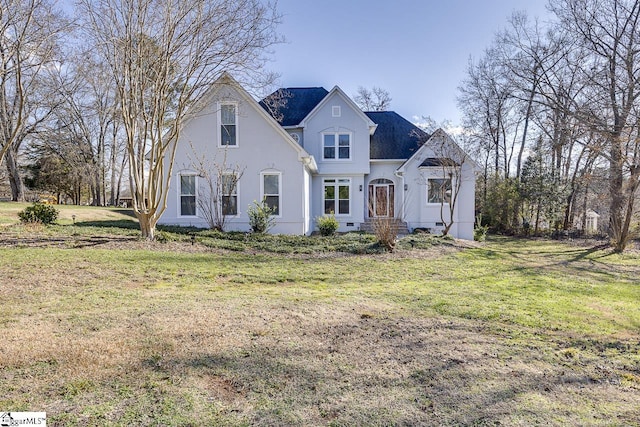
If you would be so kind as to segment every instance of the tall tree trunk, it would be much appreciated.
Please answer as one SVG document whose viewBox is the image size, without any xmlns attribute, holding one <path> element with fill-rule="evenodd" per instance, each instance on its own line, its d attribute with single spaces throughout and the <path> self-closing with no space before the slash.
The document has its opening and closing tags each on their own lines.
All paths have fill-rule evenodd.
<svg viewBox="0 0 640 427">
<path fill-rule="evenodd" d="M 610 217 L 609 234 L 616 252 L 623 252 L 627 243 L 625 238 L 623 212 L 624 201 L 623 186 L 624 181 L 623 174 L 623 169 L 622 148 L 619 134 L 615 134 L 611 136 L 610 156 L 610 168 L 609 187 L 611 195 L 610 210 Z"/>
<path fill-rule="evenodd" d="M 19 167 L 17 161 L 17 153 L 13 149 L 9 149 L 6 153 L 5 162 L 7 167 L 8 175 L 10 185 L 12 194 L 12 201 L 23 202 L 25 201 L 25 189 L 23 181 L 19 171 Z"/>
<path fill-rule="evenodd" d="M 563 225 L 563 230 L 568 230 L 573 228 L 574 205 L 576 192 L 572 185 L 570 193 L 566 199 L 566 204 Z"/>
<path fill-rule="evenodd" d="M 95 206 L 102 206 L 102 197 L 101 199 L 102 194 L 101 177 L 100 167 L 99 165 L 96 167 L 94 166 L 92 190 L 93 194 L 93 200 L 92 204 Z"/>
</svg>

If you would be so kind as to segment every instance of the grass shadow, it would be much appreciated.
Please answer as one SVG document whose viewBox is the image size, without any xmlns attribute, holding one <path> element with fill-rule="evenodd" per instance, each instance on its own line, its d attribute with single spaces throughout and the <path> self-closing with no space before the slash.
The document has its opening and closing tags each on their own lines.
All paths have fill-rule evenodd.
<svg viewBox="0 0 640 427">
<path fill-rule="evenodd" d="M 72 226 L 81 227 L 95 227 L 111 229 L 113 228 L 130 229 L 139 229 L 139 223 L 135 220 L 121 219 L 123 220 L 115 220 L 93 221 L 83 221 L 75 222 Z"/>
<path fill-rule="evenodd" d="M 113 209 L 113 212 L 127 216 L 134 218 L 136 218 L 134 213 L 133 210 L 129 209 Z"/>
</svg>

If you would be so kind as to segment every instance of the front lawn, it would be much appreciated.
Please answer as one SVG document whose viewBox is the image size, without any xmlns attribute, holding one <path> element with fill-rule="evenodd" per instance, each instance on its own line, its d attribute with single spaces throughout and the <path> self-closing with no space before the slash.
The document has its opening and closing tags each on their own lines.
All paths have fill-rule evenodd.
<svg viewBox="0 0 640 427">
<path fill-rule="evenodd" d="M 0 411 L 47 411 L 49 425 L 186 425 L 334 425 L 637 425 L 640 418 L 640 261 L 635 253 L 618 255 L 596 247 L 565 243 L 494 238 L 482 246 L 410 236 L 397 253 L 356 254 L 352 251 L 335 252 L 326 240 L 322 251 L 301 250 L 278 254 L 252 244 L 224 249 L 207 238 L 236 242 L 235 237 L 198 235 L 194 243 L 188 234 L 168 231 L 166 244 L 140 241 L 129 227 L 100 227 L 99 221 L 84 228 L 76 223 L 32 230 L 13 225 L 0 229 L 0 332 L 3 338 L 0 354 Z M 300 239 L 289 246 L 313 245 Z"/>
</svg>

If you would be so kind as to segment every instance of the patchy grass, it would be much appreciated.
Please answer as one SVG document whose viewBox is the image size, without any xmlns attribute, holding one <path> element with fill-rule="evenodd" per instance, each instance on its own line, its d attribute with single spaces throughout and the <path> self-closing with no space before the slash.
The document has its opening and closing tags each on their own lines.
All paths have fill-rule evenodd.
<svg viewBox="0 0 640 427">
<path fill-rule="evenodd" d="M 179 230 L 165 230 L 173 240 L 165 244 L 142 242 L 120 227 L 75 227 L 78 234 L 68 233 L 72 225 L 29 230 L 32 240 L 17 244 L 14 227 L 0 232 L 0 278 L 0 332 L 4 338 L 0 358 L 0 410 L 46 411 L 50 425 L 301 425 L 637 425 L 640 418 L 640 263 L 637 256 L 559 242 L 494 239 L 485 244 L 461 247 L 459 243 L 410 235 L 396 254 L 353 255 L 331 251 L 341 244 L 319 239 L 309 247 L 326 246 L 325 252 L 308 253 L 303 238 L 265 240 L 265 250 L 256 249 L 257 242 L 226 251 L 206 239 L 236 243 L 247 236 L 199 233 L 195 244 Z M 275 255 L 270 248 L 277 241 L 300 250 Z"/>
</svg>

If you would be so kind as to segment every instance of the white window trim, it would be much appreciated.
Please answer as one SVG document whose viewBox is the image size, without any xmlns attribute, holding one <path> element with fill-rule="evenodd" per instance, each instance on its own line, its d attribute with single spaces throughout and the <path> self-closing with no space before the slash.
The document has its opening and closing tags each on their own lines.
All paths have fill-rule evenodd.
<svg viewBox="0 0 640 427">
<path fill-rule="evenodd" d="M 321 132 L 321 150 L 322 160 L 328 162 L 347 162 L 352 161 L 353 157 L 353 133 L 348 131 L 343 132 L 337 131 L 339 132 Z M 324 150 L 325 148 L 324 143 L 325 135 L 334 135 L 335 139 L 335 158 L 328 158 L 324 157 Z M 349 158 L 339 158 L 339 135 L 349 135 Z"/>
<path fill-rule="evenodd" d="M 332 106 L 332 117 L 341 117 L 341 106 Z"/>
<path fill-rule="evenodd" d="M 240 216 L 241 215 L 240 204 L 240 178 L 238 177 L 238 173 L 231 171 L 227 172 L 223 172 L 222 176 L 227 175 L 234 175 L 236 178 L 236 183 L 235 190 L 236 188 L 237 208 L 237 213 L 234 215 L 226 215 L 227 218 L 236 218 Z M 220 204 L 220 209 L 224 208 L 223 207 L 222 204 L 222 200 Z M 221 190 L 221 195 L 223 198 L 224 194 Z M 222 183 L 219 184 L 222 185 Z"/>
<path fill-rule="evenodd" d="M 334 200 L 336 204 L 336 211 L 333 215 L 336 217 L 341 217 L 345 218 L 352 217 L 352 202 L 353 198 L 352 185 L 352 179 L 343 177 L 325 177 L 322 181 L 322 211 L 325 215 L 325 188 L 327 184 L 326 181 L 329 180 L 336 180 L 333 184 L 335 188 L 334 194 L 337 196 Z M 339 188 L 341 179 L 348 181 L 349 193 L 349 214 L 341 214 L 337 212 L 339 209 Z"/>
<path fill-rule="evenodd" d="M 264 175 L 278 175 L 278 188 L 279 192 L 278 197 L 278 209 L 279 215 L 272 215 L 272 217 L 277 218 L 281 218 L 283 210 L 282 205 L 282 197 L 283 192 L 282 185 L 282 172 L 273 170 L 271 171 L 264 171 L 260 173 L 260 201 L 264 200 L 265 196 L 264 189 Z"/>
<path fill-rule="evenodd" d="M 217 145 L 218 148 L 229 148 L 231 149 L 238 148 L 240 139 L 239 136 L 239 123 L 238 102 L 234 101 L 221 101 L 217 103 L 217 127 L 216 131 Z M 226 105 L 233 105 L 235 108 L 235 117 L 236 135 L 235 133 L 236 141 L 236 145 L 222 145 L 222 138 L 221 133 L 222 119 L 221 115 L 222 107 Z"/>
<path fill-rule="evenodd" d="M 432 206 L 449 205 L 449 202 L 443 201 L 445 202 L 429 202 L 429 181 L 432 180 L 444 180 L 448 179 L 450 180 L 451 190 L 451 197 L 453 197 L 453 195 L 454 183 L 453 178 L 445 177 L 429 177 L 427 179 L 425 195 L 426 195 L 426 205 L 428 206 Z"/>
<path fill-rule="evenodd" d="M 177 189 L 177 209 L 178 217 L 183 218 L 194 218 L 198 217 L 199 210 L 198 205 L 198 199 L 199 195 L 198 188 L 199 183 L 198 174 L 193 172 L 184 172 L 177 175 L 178 182 Z M 195 177 L 195 215 L 182 215 L 182 206 L 181 202 L 183 194 L 182 193 L 181 176 L 191 176 Z"/>
</svg>

